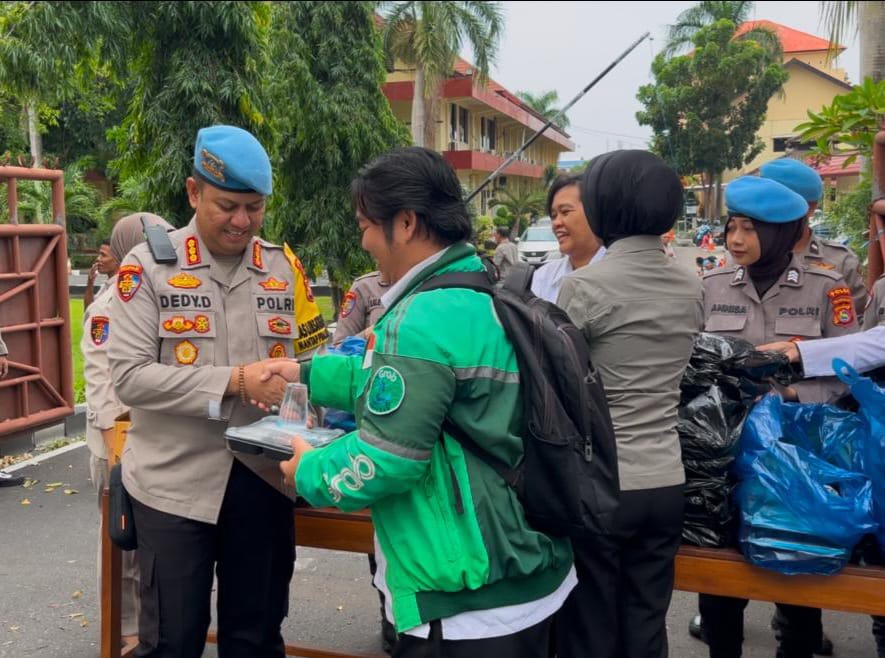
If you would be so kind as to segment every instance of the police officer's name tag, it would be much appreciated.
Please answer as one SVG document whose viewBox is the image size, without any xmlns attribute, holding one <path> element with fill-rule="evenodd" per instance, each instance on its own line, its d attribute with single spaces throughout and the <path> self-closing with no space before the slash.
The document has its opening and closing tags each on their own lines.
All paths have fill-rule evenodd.
<svg viewBox="0 0 885 658">
<path fill-rule="evenodd" d="M 401 406 L 405 395 L 405 382 L 399 371 L 390 366 L 383 366 L 374 374 L 367 397 L 367 407 L 370 412 L 376 415 L 386 415 L 394 412 Z"/>
</svg>

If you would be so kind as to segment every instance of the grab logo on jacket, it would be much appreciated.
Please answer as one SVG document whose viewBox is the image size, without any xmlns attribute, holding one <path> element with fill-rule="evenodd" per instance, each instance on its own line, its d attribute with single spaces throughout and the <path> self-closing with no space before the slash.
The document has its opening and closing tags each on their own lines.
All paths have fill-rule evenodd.
<svg viewBox="0 0 885 658">
<path fill-rule="evenodd" d="M 356 456 L 350 456 L 351 465 L 342 469 L 339 473 L 334 476 L 329 483 L 329 491 L 335 503 L 340 501 L 344 493 L 341 486 L 346 487 L 355 492 L 361 490 L 366 482 L 374 478 L 375 474 L 375 466 L 372 460 L 366 455 L 360 455 Z"/>
</svg>

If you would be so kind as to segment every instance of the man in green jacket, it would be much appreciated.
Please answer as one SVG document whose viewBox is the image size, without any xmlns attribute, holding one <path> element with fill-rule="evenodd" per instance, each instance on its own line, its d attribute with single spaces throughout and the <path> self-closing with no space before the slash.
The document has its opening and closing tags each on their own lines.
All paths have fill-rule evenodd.
<svg viewBox="0 0 885 658">
<path fill-rule="evenodd" d="M 539 658 L 547 655 L 551 618 L 576 583 L 569 542 L 530 529 L 516 495 L 494 471 L 441 429 L 446 418 L 461 428 L 492 455 L 514 467 L 522 457 L 522 407 L 516 356 L 486 294 L 460 288 L 415 292 L 421 282 L 446 271 L 483 271 L 483 265 L 468 242 L 471 227 L 457 176 L 441 155 L 427 149 L 410 146 L 379 157 L 360 172 L 350 188 L 363 245 L 393 282 L 381 300 L 386 309 L 374 327 L 364 356 L 320 355 L 307 364 L 280 363 L 276 373 L 308 383 L 313 403 L 355 411 L 358 430 L 317 451 L 300 438 L 293 439 L 294 457 L 281 465 L 287 480 L 294 478 L 297 492 L 314 506 L 333 505 L 347 511 L 370 507 L 376 532 L 377 586 L 385 591 L 387 615 L 401 635 L 393 656 L 416 656 Z"/>
</svg>

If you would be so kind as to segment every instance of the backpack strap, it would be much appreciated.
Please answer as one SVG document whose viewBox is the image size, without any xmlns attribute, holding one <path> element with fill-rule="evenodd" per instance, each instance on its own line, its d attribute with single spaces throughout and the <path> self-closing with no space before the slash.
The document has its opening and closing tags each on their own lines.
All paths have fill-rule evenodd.
<svg viewBox="0 0 885 658">
<path fill-rule="evenodd" d="M 535 269 L 532 265 L 520 261 L 512 266 L 507 276 L 503 282 L 503 287 L 508 290 L 515 293 L 520 296 L 525 292 L 531 289 L 531 285 Z"/>
<path fill-rule="evenodd" d="M 465 449 L 491 468 L 512 488 L 517 491 L 521 491 L 523 472 L 523 468 L 512 468 L 502 460 L 492 455 L 482 447 L 447 416 L 442 425 L 442 430 L 457 440 Z"/>
<path fill-rule="evenodd" d="M 489 294 L 493 294 L 494 282 L 487 271 L 483 272 L 475 271 L 473 272 L 449 272 L 430 277 L 419 285 L 414 291 L 417 293 L 440 289 L 457 288 L 468 289 Z"/>
</svg>

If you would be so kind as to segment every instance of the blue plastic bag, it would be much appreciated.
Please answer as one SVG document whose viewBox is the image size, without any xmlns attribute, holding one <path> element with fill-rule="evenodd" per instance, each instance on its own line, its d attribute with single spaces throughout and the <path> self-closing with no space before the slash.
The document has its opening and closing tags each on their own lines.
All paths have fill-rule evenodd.
<svg viewBox="0 0 885 658">
<path fill-rule="evenodd" d="M 349 432 L 356 430 L 356 422 L 353 414 L 345 411 L 333 409 L 326 410 L 324 418 L 324 426 L 328 428 L 339 429 Z M 340 345 L 328 348 L 328 352 L 349 356 L 365 354 L 366 345 L 366 339 L 358 336 L 348 336 Z"/>
<path fill-rule="evenodd" d="M 735 495 L 742 514 L 739 541 L 742 552 L 754 564 L 788 574 L 833 574 L 849 561 L 852 550 L 863 535 L 874 531 L 877 526 L 872 514 L 872 485 L 866 476 L 827 462 L 798 445 L 792 445 L 784 438 L 786 414 L 793 424 L 807 422 L 809 417 L 823 418 L 822 411 L 802 408 L 819 406 L 784 404 L 778 395 L 769 395 L 762 399 L 749 414 L 741 438 L 741 452 L 735 463 L 735 473 L 740 481 Z M 831 450 L 838 441 L 830 436 Z"/>
<path fill-rule="evenodd" d="M 863 471 L 870 479 L 873 485 L 874 516 L 879 525 L 876 537 L 881 549 L 885 552 L 885 389 L 875 384 L 870 378 L 862 376 L 841 359 L 834 359 L 833 368 L 841 380 L 849 386 L 852 394 L 860 406 L 860 415 L 867 425 L 869 434 L 866 438 L 862 453 Z"/>
</svg>

